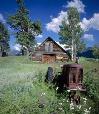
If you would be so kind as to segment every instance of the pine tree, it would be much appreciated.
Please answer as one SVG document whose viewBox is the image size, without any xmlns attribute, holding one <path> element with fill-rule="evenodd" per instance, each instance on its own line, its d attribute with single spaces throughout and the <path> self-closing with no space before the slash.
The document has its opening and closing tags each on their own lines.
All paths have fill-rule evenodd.
<svg viewBox="0 0 99 114">
<path fill-rule="evenodd" d="M 17 0 L 18 9 L 15 15 L 13 15 L 8 18 L 8 22 L 11 27 L 15 29 L 16 35 L 17 44 L 18 42 L 22 47 L 22 55 L 24 55 L 24 47 L 27 51 L 28 52 L 29 52 L 31 47 L 32 48 L 33 48 L 35 44 L 35 36 L 39 35 L 40 33 L 41 35 L 41 23 L 38 21 L 34 22 L 33 23 L 29 17 L 29 12 L 26 8 L 24 4 L 24 0 Z"/>
<path fill-rule="evenodd" d="M 10 47 L 9 46 L 9 34 L 7 29 L 3 23 L 1 21 L 0 24 L 0 50 L 2 54 L 2 56 L 7 56 L 7 51 L 8 51 Z"/>
</svg>

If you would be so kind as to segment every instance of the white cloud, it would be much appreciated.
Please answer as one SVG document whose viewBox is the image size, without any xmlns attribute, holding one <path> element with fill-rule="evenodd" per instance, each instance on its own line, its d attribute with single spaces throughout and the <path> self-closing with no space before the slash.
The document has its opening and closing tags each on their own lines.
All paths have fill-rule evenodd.
<svg viewBox="0 0 99 114">
<path fill-rule="evenodd" d="M 41 43 L 37 43 L 38 46 L 42 44 Z"/>
<path fill-rule="evenodd" d="M 88 41 L 94 41 L 94 36 L 91 34 L 84 34 L 83 39 L 87 40 Z"/>
<path fill-rule="evenodd" d="M 84 11 L 85 5 L 81 2 L 83 1 L 78 0 L 74 0 L 70 2 L 69 1 L 66 7 L 68 8 L 69 7 L 76 7 L 78 11 L 78 12 L 82 13 L 86 12 Z"/>
<path fill-rule="evenodd" d="M 89 20 L 85 18 L 84 17 L 81 23 L 81 26 L 84 31 L 87 31 L 92 28 L 96 30 L 99 30 L 99 13 L 95 13 L 92 18 L 89 19 Z"/>
<path fill-rule="evenodd" d="M 67 19 L 67 12 L 65 11 L 61 11 L 58 15 L 58 17 L 54 18 L 52 18 L 51 23 L 50 21 L 47 25 L 46 23 L 46 29 L 49 31 L 58 32 L 59 30 L 59 25 L 61 25 L 62 21 L 64 18 Z"/>
<path fill-rule="evenodd" d="M 93 29 L 99 30 L 99 13 L 95 13 L 93 17 L 94 18 L 91 18 L 90 24 Z"/>
<path fill-rule="evenodd" d="M 58 43 L 60 42 L 56 42 L 57 44 L 61 46 L 64 50 L 69 50 L 72 49 L 68 46 L 70 45 L 62 44 Z"/>
<path fill-rule="evenodd" d="M 60 30 L 59 26 L 61 25 L 62 21 L 64 18 L 67 19 L 67 11 L 61 11 L 58 15 L 58 17 L 54 18 L 51 16 L 51 23 L 50 21 L 47 25 L 46 23 L 46 29 L 49 31 L 58 32 Z M 84 12 L 84 9 L 85 5 L 79 0 L 73 0 L 75 1 L 68 2 L 68 3 L 66 7 L 76 7 L 77 8 L 79 12 Z"/>
<path fill-rule="evenodd" d="M 36 36 L 36 38 L 42 38 L 44 36 L 40 34 L 41 35 Z"/>
<path fill-rule="evenodd" d="M 16 44 L 13 46 L 13 50 L 20 51 L 21 49 L 21 45 L 20 44 Z"/>
<path fill-rule="evenodd" d="M 6 23 L 6 21 L 1 13 L 0 14 L 0 22 L 5 23 Z"/>
<path fill-rule="evenodd" d="M 84 31 L 88 31 L 89 29 L 90 21 L 85 18 L 83 18 L 82 22 L 80 22 L 81 27 Z"/>
</svg>

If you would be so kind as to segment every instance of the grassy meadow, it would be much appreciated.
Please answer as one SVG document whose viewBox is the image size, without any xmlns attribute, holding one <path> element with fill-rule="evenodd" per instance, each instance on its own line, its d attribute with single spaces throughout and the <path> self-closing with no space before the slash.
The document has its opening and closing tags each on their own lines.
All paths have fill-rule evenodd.
<svg viewBox="0 0 99 114">
<path fill-rule="evenodd" d="M 92 106 L 96 105 L 94 101 L 89 98 L 88 97 L 88 101 L 85 105 L 83 101 L 83 96 L 81 101 L 82 103 L 82 107 L 76 110 L 75 111 L 70 109 L 70 104 L 68 101 L 66 93 L 63 95 L 57 95 L 55 89 L 53 89 L 53 85 L 48 84 L 44 83 L 45 74 L 46 74 L 48 66 L 52 66 L 54 69 L 56 73 L 60 70 L 60 65 L 64 63 L 46 64 L 40 63 L 27 60 L 27 58 L 25 57 L 7 57 L 3 58 L 0 58 L 0 114 L 84 114 L 84 112 L 86 109 L 87 106 L 89 109 L 91 104 L 91 108 L 92 110 Z M 80 64 L 82 64 L 84 68 L 84 78 L 86 81 L 86 75 L 88 74 L 94 81 L 96 85 L 96 89 L 97 89 L 96 93 L 97 97 L 99 95 L 98 91 L 99 83 L 98 85 L 99 79 L 99 61 L 92 60 L 90 59 L 80 58 Z M 99 114 L 95 112 L 94 109 L 92 114 Z M 99 108 L 95 109 L 98 110 L 98 109 Z M 89 74 L 87 73 L 90 72 Z M 90 84 L 90 79 L 89 82 Z"/>
</svg>

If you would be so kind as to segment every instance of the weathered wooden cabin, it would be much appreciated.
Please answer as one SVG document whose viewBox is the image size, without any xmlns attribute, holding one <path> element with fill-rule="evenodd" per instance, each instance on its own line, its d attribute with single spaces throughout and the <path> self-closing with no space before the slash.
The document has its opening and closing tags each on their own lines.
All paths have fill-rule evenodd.
<svg viewBox="0 0 99 114">
<path fill-rule="evenodd" d="M 68 61 L 69 57 L 69 55 L 68 55 L 66 50 L 64 49 L 51 38 L 49 36 L 43 43 L 42 42 L 40 46 L 39 44 L 39 46 L 35 48 L 35 51 L 32 57 L 32 59 L 36 61 L 40 61 L 44 63 L 51 63 L 57 61 Z"/>
</svg>

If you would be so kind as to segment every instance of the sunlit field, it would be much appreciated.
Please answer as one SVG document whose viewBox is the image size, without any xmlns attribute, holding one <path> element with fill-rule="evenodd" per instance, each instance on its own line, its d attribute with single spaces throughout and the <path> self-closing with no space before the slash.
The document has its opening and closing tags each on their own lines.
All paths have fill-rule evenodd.
<svg viewBox="0 0 99 114">
<path fill-rule="evenodd" d="M 46 74 L 48 66 L 52 66 L 57 74 L 58 71 L 60 71 L 60 65 L 65 63 L 46 64 L 35 62 L 29 60 L 25 57 L 6 57 L 4 58 L 0 58 L 0 114 L 85 114 L 84 113 L 82 110 L 87 107 L 89 108 L 89 105 L 94 106 L 94 102 L 89 99 L 85 106 L 84 104 L 83 107 L 79 113 L 75 109 L 75 112 L 71 110 L 70 109 L 69 103 L 66 96 L 62 95 L 57 96 L 56 93 L 56 92 L 52 85 L 44 83 L 45 74 Z M 84 80 L 87 73 L 87 72 L 91 72 L 92 75 L 95 82 L 97 82 L 97 88 L 99 87 L 99 83 L 98 85 L 99 79 L 99 61 L 82 58 L 80 58 L 80 64 L 82 64 L 84 69 Z M 92 104 L 90 104 L 88 103 L 92 102 Z M 95 114 L 99 114 L 97 113 L 92 113 Z"/>
</svg>

